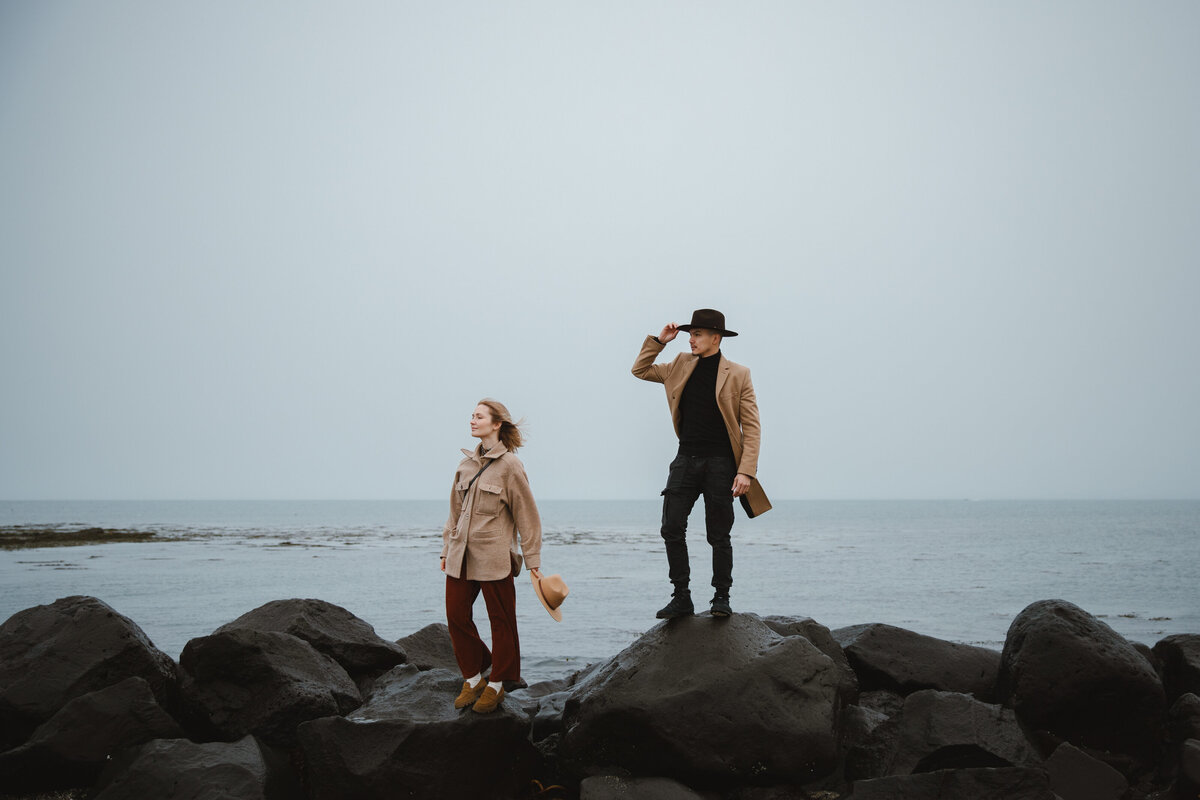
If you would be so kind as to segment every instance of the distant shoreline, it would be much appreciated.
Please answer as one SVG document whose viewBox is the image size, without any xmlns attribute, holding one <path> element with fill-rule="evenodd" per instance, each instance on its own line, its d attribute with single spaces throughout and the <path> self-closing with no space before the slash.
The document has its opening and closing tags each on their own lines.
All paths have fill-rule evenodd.
<svg viewBox="0 0 1200 800">
<path fill-rule="evenodd" d="M 75 530 L 63 530 L 57 526 L 31 526 L 0 527 L 0 550 L 15 550 L 34 549 L 115 543 L 148 542 L 158 539 L 156 532 L 89 527 Z"/>
</svg>

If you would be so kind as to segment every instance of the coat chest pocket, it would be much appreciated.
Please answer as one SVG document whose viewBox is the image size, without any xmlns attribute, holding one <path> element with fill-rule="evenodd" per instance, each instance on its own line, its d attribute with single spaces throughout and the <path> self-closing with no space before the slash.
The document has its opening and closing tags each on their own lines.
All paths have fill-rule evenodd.
<svg viewBox="0 0 1200 800">
<path fill-rule="evenodd" d="M 476 511 L 481 514 L 488 515 L 498 515 L 501 510 L 502 502 L 501 497 L 502 489 L 500 485 L 484 483 L 481 482 L 476 497 Z"/>
</svg>

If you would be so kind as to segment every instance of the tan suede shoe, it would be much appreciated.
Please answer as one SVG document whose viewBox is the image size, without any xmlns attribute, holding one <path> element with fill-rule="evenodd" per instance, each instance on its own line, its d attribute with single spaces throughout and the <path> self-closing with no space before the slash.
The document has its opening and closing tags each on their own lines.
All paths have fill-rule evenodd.
<svg viewBox="0 0 1200 800">
<path fill-rule="evenodd" d="M 474 711 L 480 713 L 489 713 L 495 711 L 499 706 L 505 693 L 502 686 L 498 691 L 488 686 L 473 706 Z"/>
<path fill-rule="evenodd" d="M 461 691 L 454 701 L 454 708 L 461 709 L 471 705 L 476 702 L 487 686 L 487 682 L 486 678 L 482 678 L 473 689 L 468 681 L 464 681 L 463 686 Z"/>
</svg>

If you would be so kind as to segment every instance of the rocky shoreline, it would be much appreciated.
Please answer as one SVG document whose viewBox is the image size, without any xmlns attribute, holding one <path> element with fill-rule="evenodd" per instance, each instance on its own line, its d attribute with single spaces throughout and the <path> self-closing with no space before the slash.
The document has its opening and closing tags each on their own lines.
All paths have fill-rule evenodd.
<svg viewBox="0 0 1200 800">
<path fill-rule="evenodd" d="M 880 623 L 830 630 L 810 618 L 737 614 L 726 620 L 703 615 L 662 622 L 608 660 L 550 682 L 511 686 L 498 712 L 486 715 L 451 708 L 460 683 L 444 625 L 432 625 L 393 643 L 380 638 L 369 624 L 329 602 L 299 599 L 273 601 L 186 645 L 177 663 L 154 646 L 137 624 L 96 598 L 77 596 L 18 612 L 0 627 L 0 797 L 147 798 L 587 798 L 671 798 L 716 800 L 993 798 L 1043 800 L 1182 800 L 1200 793 L 1200 634 L 1168 636 L 1152 648 L 1129 642 L 1087 611 L 1062 600 L 1038 601 L 1014 618 L 1002 652 L 937 639 Z"/>
<path fill-rule="evenodd" d="M 110 529 L 95 527 L 62 529 L 54 526 L 43 526 L 41 525 L 0 527 L 0 550 L 17 550 L 132 542 L 158 541 L 156 532 L 136 530 Z"/>
</svg>

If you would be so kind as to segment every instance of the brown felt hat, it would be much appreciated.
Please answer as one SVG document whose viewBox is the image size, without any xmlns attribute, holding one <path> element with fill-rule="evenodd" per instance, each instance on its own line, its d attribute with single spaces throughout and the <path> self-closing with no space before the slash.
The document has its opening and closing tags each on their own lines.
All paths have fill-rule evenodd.
<svg viewBox="0 0 1200 800">
<path fill-rule="evenodd" d="M 691 323 L 684 325 L 679 325 L 678 329 L 686 332 L 694 328 L 703 328 L 716 331 L 723 337 L 733 337 L 739 335 L 735 332 L 725 329 L 725 318 L 723 313 L 713 309 L 698 309 L 693 312 Z"/>
<path fill-rule="evenodd" d="M 551 616 L 557 621 L 562 621 L 561 605 L 569 593 L 569 589 L 559 573 L 539 579 L 531 573 L 531 579 L 536 595 Z"/>
</svg>

